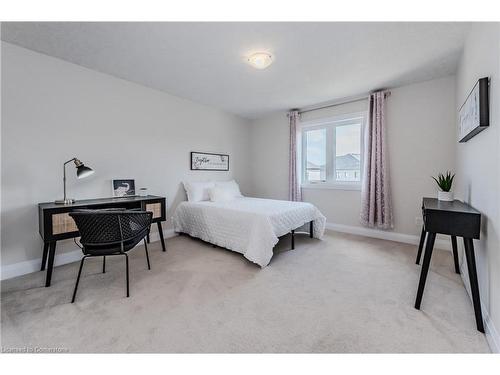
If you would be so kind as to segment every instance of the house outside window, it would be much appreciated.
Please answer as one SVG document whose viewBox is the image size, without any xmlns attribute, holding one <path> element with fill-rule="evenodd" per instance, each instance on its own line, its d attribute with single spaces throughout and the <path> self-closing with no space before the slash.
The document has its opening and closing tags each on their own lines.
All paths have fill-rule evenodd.
<svg viewBox="0 0 500 375">
<path fill-rule="evenodd" d="M 361 186 L 362 172 L 363 140 L 363 131 L 367 113 L 362 112 L 333 117 L 301 123 L 301 135 L 302 145 L 301 149 L 302 187 L 309 188 L 327 188 L 353 190 L 359 190 Z"/>
</svg>

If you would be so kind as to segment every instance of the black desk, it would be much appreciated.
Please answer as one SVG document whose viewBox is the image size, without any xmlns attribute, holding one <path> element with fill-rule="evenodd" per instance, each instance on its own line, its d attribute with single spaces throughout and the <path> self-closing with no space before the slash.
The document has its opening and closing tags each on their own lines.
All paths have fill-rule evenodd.
<svg viewBox="0 0 500 375">
<path fill-rule="evenodd" d="M 416 264 L 418 264 L 420 259 L 421 254 L 426 235 L 427 233 L 427 240 L 415 305 L 415 309 L 420 309 L 420 306 L 430 263 L 436 235 L 438 233 L 451 235 L 455 267 L 455 271 L 459 273 L 456 237 L 463 237 L 466 258 L 473 302 L 475 313 L 477 329 L 484 333 L 484 329 L 481 308 L 478 282 L 474 251 L 473 239 L 479 239 L 480 233 L 481 213 L 470 206 L 457 200 L 450 202 L 439 201 L 434 198 L 423 198 L 422 206 L 423 220 L 424 224 L 422 230 Z"/>
<path fill-rule="evenodd" d="M 56 247 L 56 242 L 60 240 L 78 237 L 79 233 L 74 221 L 68 214 L 77 209 L 93 209 L 114 208 L 137 209 L 153 212 L 153 222 L 157 223 L 160 238 L 163 251 L 166 251 L 161 222 L 166 220 L 166 198 L 162 197 L 149 195 L 144 197 L 137 196 L 133 197 L 112 198 L 81 200 L 77 201 L 73 204 L 69 205 L 56 204 L 52 202 L 39 204 L 39 232 L 44 242 L 41 270 L 43 271 L 47 265 L 46 281 L 45 286 L 50 286 Z"/>
</svg>

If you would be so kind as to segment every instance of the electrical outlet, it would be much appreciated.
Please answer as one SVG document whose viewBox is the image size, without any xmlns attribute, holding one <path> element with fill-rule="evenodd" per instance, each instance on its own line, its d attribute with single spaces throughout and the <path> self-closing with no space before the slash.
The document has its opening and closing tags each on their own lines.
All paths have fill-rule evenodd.
<svg viewBox="0 0 500 375">
<path fill-rule="evenodd" d="M 422 226 L 423 224 L 423 218 L 421 216 L 417 216 L 416 218 L 415 216 L 415 225 L 418 226 Z"/>
</svg>

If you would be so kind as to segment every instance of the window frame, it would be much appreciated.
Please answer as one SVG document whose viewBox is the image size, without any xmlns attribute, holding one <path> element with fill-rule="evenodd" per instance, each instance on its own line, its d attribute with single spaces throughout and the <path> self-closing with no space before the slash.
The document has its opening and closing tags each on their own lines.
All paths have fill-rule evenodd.
<svg viewBox="0 0 500 375">
<path fill-rule="evenodd" d="M 347 114 L 324 118 L 303 122 L 301 122 L 301 144 L 300 148 L 301 164 L 301 187 L 307 189 L 329 189 L 352 190 L 361 190 L 361 186 L 363 179 L 364 133 L 367 117 L 367 112 L 355 112 Z M 336 128 L 340 126 L 360 124 L 360 182 L 351 181 L 345 182 L 335 180 L 336 166 Z M 326 129 L 326 182 L 311 182 L 306 180 L 307 153 L 306 146 L 306 132 L 312 130 L 317 130 L 320 129 Z"/>
</svg>

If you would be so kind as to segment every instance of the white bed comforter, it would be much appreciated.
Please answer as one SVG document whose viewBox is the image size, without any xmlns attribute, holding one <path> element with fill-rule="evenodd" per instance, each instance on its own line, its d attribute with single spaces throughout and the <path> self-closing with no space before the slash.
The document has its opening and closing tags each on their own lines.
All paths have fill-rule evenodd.
<svg viewBox="0 0 500 375">
<path fill-rule="evenodd" d="M 241 253 L 249 260 L 263 267 L 269 263 L 273 255 L 273 248 L 278 241 L 278 237 L 282 236 L 310 221 L 314 221 L 314 227 L 313 234 L 315 238 L 322 238 L 324 232 L 326 219 L 316 207 L 310 203 L 242 197 L 226 202 L 181 202 L 173 215 L 174 228 L 176 232 L 182 232 L 219 246 Z"/>
</svg>

